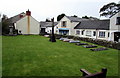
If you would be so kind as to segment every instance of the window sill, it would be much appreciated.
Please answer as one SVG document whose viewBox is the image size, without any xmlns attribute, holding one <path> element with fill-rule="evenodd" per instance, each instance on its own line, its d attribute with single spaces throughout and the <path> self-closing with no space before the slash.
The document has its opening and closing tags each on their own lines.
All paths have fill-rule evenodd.
<svg viewBox="0 0 120 78">
<path fill-rule="evenodd" d="M 85 35 L 90 37 L 92 36 L 90 35 Z"/>
<path fill-rule="evenodd" d="M 98 37 L 101 38 L 106 38 L 104 37 Z"/>
</svg>

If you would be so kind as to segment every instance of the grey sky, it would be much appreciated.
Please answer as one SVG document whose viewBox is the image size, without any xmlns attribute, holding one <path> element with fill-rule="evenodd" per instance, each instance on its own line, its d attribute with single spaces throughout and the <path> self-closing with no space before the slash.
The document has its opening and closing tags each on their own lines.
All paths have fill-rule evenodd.
<svg viewBox="0 0 120 78">
<path fill-rule="evenodd" d="M 39 21 L 43 21 L 47 18 L 50 18 L 55 17 L 55 20 L 56 18 L 59 14 L 64 13 L 69 16 L 76 15 L 80 17 L 87 15 L 87 16 L 91 16 L 100 18 L 99 15 L 99 10 L 102 6 L 111 2 L 115 2 L 117 3 L 120 1 L 118 0 L 2 0 L 0 5 L 0 13 L 5 14 L 9 17 L 11 17 L 18 14 L 22 12 L 24 12 L 29 9 L 32 13 L 32 16 Z"/>
</svg>

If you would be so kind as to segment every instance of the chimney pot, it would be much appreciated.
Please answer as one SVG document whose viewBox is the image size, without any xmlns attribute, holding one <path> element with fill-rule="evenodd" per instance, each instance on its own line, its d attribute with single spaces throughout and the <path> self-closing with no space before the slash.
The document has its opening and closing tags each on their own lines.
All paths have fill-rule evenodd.
<svg viewBox="0 0 120 78">
<path fill-rule="evenodd" d="M 31 16 L 31 11 L 29 11 L 29 8 L 27 12 L 26 10 L 26 15 Z"/>
</svg>

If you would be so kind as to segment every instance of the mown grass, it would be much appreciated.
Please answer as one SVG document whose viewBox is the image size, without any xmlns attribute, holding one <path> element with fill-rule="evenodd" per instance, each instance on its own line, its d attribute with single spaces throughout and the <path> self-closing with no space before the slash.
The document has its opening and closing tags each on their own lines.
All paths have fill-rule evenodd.
<svg viewBox="0 0 120 78">
<path fill-rule="evenodd" d="M 2 41 L 2 50 L 2 70 L 3 76 L 80 76 L 83 74 L 78 70 L 81 68 L 83 68 L 93 73 L 98 72 L 104 67 L 108 69 L 107 76 L 117 76 L 118 74 L 118 50 L 112 49 L 107 50 L 103 51 L 95 52 L 91 51 L 88 49 L 81 46 L 77 46 L 71 43 L 64 42 L 57 40 L 57 42 L 53 43 L 49 42 L 49 38 L 47 38 L 40 36 L 36 36 L 30 35 L 32 36 L 3 36 Z M 100 45 L 99 47 L 101 47 Z"/>
<path fill-rule="evenodd" d="M 0 77 L 2 77 L 2 36 L 0 34 Z"/>
</svg>

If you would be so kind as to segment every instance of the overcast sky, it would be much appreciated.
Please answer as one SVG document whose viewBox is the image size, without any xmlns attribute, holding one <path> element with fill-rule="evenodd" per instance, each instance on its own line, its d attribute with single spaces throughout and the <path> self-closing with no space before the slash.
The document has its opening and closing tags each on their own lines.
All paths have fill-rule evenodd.
<svg viewBox="0 0 120 78">
<path fill-rule="evenodd" d="M 0 3 L 1 3 L 0 6 L 0 13 L 5 14 L 9 17 L 15 16 L 16 15 L 22 12 L 27 12 L 25 11 L 29 9 L 31 12 L 33 17 L 39 21 L 43 21 L 47 18 L 50 18 L 55 17 L 55 19 L 56 19 L 58 15 L 64 13 L 69 16 L 76 15 L 80 17 L 87 15 L 87 16 L 91 16 L 95 17 L 100 18 L 99 15 L 99 10 L 102 6 L 111 2 L 115 2 L 117 3 L 120 1 L 118 0 L 1 0 Z"/>
</svg>

